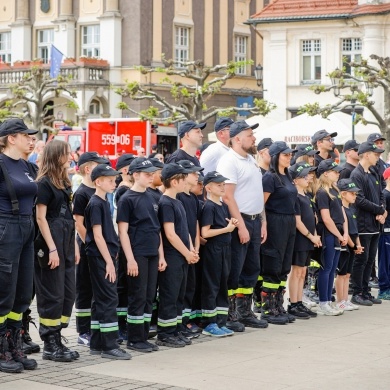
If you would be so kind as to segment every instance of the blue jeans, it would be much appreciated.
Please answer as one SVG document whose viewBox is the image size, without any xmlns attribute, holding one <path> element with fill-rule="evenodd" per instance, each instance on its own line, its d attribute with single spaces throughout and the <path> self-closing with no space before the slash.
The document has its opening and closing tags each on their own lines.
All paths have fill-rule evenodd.
<svg viewBox="0 0 390 390">
<path fill-rule="evenodd" d="M 325 235 L 324 241 L 323 256 L 323 267 L 319 271 L 318 278 L 318 282 L 319 298 L 320 302 L 326 302 L 331 301 L 333 284 L 335 276 L 335 272 L 338 265 L 340 255 L 340 251 L 335 249 L 335 244 L 336 238 L 333 234 Z"/>
</svg>

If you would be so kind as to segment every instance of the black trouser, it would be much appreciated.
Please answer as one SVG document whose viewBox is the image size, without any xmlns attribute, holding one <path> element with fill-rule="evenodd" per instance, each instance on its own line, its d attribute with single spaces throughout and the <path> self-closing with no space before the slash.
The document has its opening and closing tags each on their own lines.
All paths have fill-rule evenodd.
<svg viewBox="0 0 390 390">
<path fill-rule="evenodd" d="M 47 336 L 56 332 L 68 326 L 75 298 L 75 234 L 74 221 L 68 219 L 58 218 L 53 220 L 48 220 L 51 234 L 55 244 L 60 261 L 59 266 L 53 269 L 47 268 L 41 268 L 36 258 L 34 262 L 35 274 L 35 284 L 40 326 L 39 331 L 42 341 Z"/>
<path fill-rule="evenodd" d="M 128 290 L 127 267 L 127 259 L 121 247 L 120 249 L 118 259 L 117 282 L 118 308 L 116 309 L 117 313 L 119 329 L 123 332 L 126 332 L 126 328 L 128 309 Z"/>
<path fill-rule="evenodd" d="M 197 282 L 196 273 L 196 264 L 190 264 L 188 267 L 187 279 L 186 288 L 184 299 L 184 304 L 182 316 L 182 326 L 186 326 L 190 319 L 193 307 L 193 301 L 195 294 Z"/>
<path fill-rule="evenodd" d="M 182 322 L 182 314 L 187 277 L 188 268 L 188 264 L 183 256 L 179 255 L 166 255 L 167 269 L 163 272 L 159 273 L 158 284 L 159 282 L 159 307 L 157 329 L 159 338 L 162 338 L 175 335 L 178 329 L 178 325 L 181 326 Z"/>
<path fill-rule="evenodd" d="M 118 303 L 117 290 L 117 282 L 111 282 L 105 277 L 106 273 L 106 262 L 101 256 L 88 256 L 93 293 L 93 297 L 91 311 L 91 329 L 90 350 L 107 351 L 114 349 L 119 348 L 117 341 L 118 337 L 118 324 L 116 308 Z M 113 259 L 115 266 L 117 260 Z"/>
<path fill-rule="evenodd" d="M 245 244 L 241 244 L 238 234 L 238 229 L 236 229 L 232 232 L 231 249 L 231 267 L 228 280 L 228 294 L 233 295 L 237 293 L 246 294 L 252 294 L 260 271 L 260 261 L 261 227 L 260 217 L 258 216 L 253 220 L 244 218 L 245 225 L 248 230 L 250 238 L 249 242 Z"/>
<path fill-rule="evenodd" d="M 201 301 L 202 285 L 203 260 L 204 254 L 204 245 L 201 245 L 199 252 L 200 259 L 195 265 L 196 282 L 195 291 L 192 304 L 192 311 L 190 317 L 190 321 L 198 323 L 201 321 L 202 317 Z"/>
<path fill-rule="evenodd" d="M 368 284 L 370 279 L 372 267 L 375 261 L 377 250 L 378 249 L 379 233 L 374 234 L 359 234 L 360 243 L 363 248 L 364 246 L 364 252 L 360 254 L 356 254 L 355 257 L 351 276 L 352 278 L 353 295 L 356 295 L 369 292 Z"/>
<path fill-rule="evenodd" d="M 137 256 L 135 259 L 138 265 L 138 277 L 127 276 L 128 290 L 128 305 L 127 322 L 128 342 L 139 342 L 146 341 L 148 337 L 152 313 L 153 303 L 155 296 L 158 274 L 158 256 L 149 257 Z"/>
<path fill-rule="evenodd" d="M 80 260 L 76 267 L 76 286 L 75 309 L 77 331 L 79 334 L 90 333 L 91 317 L 92 289 L 88 261 L 85 250 L 85 245 L 78 237 L 77 242 L 79 246 L 80 256 Z"/>
<path fill-rule="evenodd" d="M 216 323 L 221 327 L 226 325 L 228 310 L 227 282 L 230 270 L 231 260 L 231 254 L 230 243 L 207 242 L 205 246 L 204 251 L 202 282 L 202 322 L 206 325 L 210 323 Z"/>
<path fill-rule="evenodd" d="M 263 291 L 268 292 L 272 292 L 280 288 L 285 288 L 288 275 L 291 269 L 294 244 L 296 232 L 296 224 L 295 215 L 267 213 L 267 239 L 261 248 L 262 252 Z"/>
<path fill-rule="evenodd" d="M 0 217 L 0 336 L 6 333 L 7 328 L 20 329 L 22 325 L 22 315 L 28 308 L 31 302 L 33 283 L 33 264 L 34 250 L 33 246 L 34 232 L 34 224 L 31 216 L 7 215 L 2 214 Z"/>
</svg>

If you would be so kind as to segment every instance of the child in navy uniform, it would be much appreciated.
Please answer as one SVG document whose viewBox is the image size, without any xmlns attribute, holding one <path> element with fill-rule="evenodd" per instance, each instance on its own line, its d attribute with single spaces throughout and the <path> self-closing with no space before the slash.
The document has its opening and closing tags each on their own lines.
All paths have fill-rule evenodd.
<svg viewBox="0 0 390 390">
<path fill-rule="evenodd" d="M 162 170 L 165 164 L 156 158 L 150 158 L 149 160 L 153 165 L 153 166 L 157 168 L 153 175 L 153 181 L 147 190 L 147 191 L 151 193 L 157 202 L 158 203 L 161 197 L 162 193 L 158 187 L 162 186 L 161 173 Z"/>
<path fill-rule="evenodd" d="M 231 260 L 231 252 L 230 248 L 231 236 L 231 232 L 238 226 L 238 221 L 230 216 L 227 206 L 219 200 L 225 195 L 225 180 L 229 180 L 216 171 L 212 171 L 205 175 L 204 180 L 204 185 L 208 195 L 208 199 L 203 207 L 201 219 L 201 233 L 203 238 L 207 240 L 204 247 L 203 258 L 202 291 L 201 296 L 202 318 L 202 322 L 204 326 L 203 334 L 211 336 L 220 337 L 229 336 L 235 333 L 226 327 L 229 302 L 228 304 L 227 282 L 230 270 Z"/>
<path fill-rule="evenodd" d="M 106 193 L 112 193 L 115 189 L 115 178 L 119 172 L 105 164 L 100 164 L 93 169 L 90 180 L 95 183 L 96 190 L 85 211 L 86 235 L 86 252 L 89 264 L 93 294 L 93 301 L 91 311 L 91 328 L 90 353 L 94 355 L 101 354 L 101 357 L 120 360 L 128 360 L 132 357 L 125 351 L 119 348 L 117 341 L 118 335 L 118 323 L 116 310 L 118 302 L 116 280 L 116 268 L 115 264 L 119 249 L 119 241 L 112 222 L 110 211 L 110 206 L 106 198 Z"/>
<path fill-rule="evenodd" d="M 361 247 L 360 241 L 358 233 L 358 228 L 355 214 L 356 210 L 352 205 L 356 202 L 357 192 L 360 190 L 350 178 L 338 180 L 338 187 L 340 191 L 343 207 L 348 223 L 348 232 L 349 234 L 347 246 L 343 248 L 344 250 L 340 252 L 339 264 L 337 270 L 337 275 L 335 284 L 336 288 L 337 306 L 340 310 L 350 311 L 359 309 L 359 306 L 350 302 L 348 295 L 350 276 L 352 271 L 355 253 L 359 254 L 363 252 L 364 248 Z"/>
<path fill-rule="evenodd" d="M 156 344 L 171 347 L 182 347 L 191 344 L 191 340 L 182 335 L 178 326 L 182 321 L 182 314 L 188 268 L 188 264 L 193 264 L 197 262 L 199 258 L 192 245 L 188 227 L 187 220 L 184 208 L 181 202 L 175 198 L 177 194 L 184 191 L 186 184 L 185 179 L 189 171 L 176 163 L 165 164 L 161 174 L 166 191 L 160 200 L 159 207 L 159 218 L 162 228 L 162 234 L 164 253 L 167 264 L 166 271 L 159 274 L 159 302 L 158 325 L 158 336 Z"/>
<path fill-rule="evenodd" d="M 121 246 L 127 260 L 128 306 L 127 325 L 127 348 L 141 352 L 150 352 L 158 350 L 157 346 L 148 342 L 149 330 L 158 276 L 158 271 L 164 271 L 166 267 L 162 246 L 158 216 L 158 204 L 147 190 L 153 179 L 153 172 L 157 170 L 147 158 L 137 158 L 130 164 L 130 172 L 133 176 L 134 182 L 132 189 L 122 196 L 118 206 L 118 214 L 117 221 Z"/>
<path fill-rule="evenodd" d="M 91 173 L 94 167 L 101 163 L 108 163 L 108 161 L 101 157 L 95 152 L 85 152 L 80 157 L 78 163 L 79 171 L 82 177 L 82 182 L 76 191 L 73 197 L 73 215 L 75 220 L 76 236 L 76 243 L 79 247 L 80 259 L 76 267 L 76 291 L 75 308 L 77 333 L 79 333 L 78 342 L 79 345 L 84 345 L 89 347 L 90 341 L 90 330 L 92 294 L 92 289 L 89 270 L 88 261 L 85 251 L 85 239 L 86 231 L 84 219 L 84 213 L 90 199 L 95 192 L 95 187 L 91 180 Z"/>
</svg>

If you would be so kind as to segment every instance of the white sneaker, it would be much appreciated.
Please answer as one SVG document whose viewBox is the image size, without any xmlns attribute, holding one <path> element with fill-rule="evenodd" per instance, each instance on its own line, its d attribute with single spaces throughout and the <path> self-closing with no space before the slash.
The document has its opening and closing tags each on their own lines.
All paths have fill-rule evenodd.
<svg viewBox="0 0 390 390">
<path fill-rule="evenodd" d="M 334 302 L 328 302 L 329 306 L 336 312 L 339 313 L 336 315 L 340 315 L 343 314 L 344 310 L 344 309 L 338 307 L 336 303 Z"/>
<path fill-rule="evenodd" d="M 336 316 L 341 314 L 339 312 L 332 309 L 330 305 L 329 305 L 327 301 L 326 303 L 320 303 L 317 312 L 319 315 L 332 316 Z"/>
<path fill-rule="evenodd" d="M 342 301 L 335 304 L 336 308 L 344 311 L 353 311 L 354 309 L 350 306 L 349 306 L 345 300 Z"/>
<path fill-rule="evenodd" d="M 302 302 L 308 309 L 309 307 L 309 309 L 317 306 L 317 304 L 311 300 L 305 295 L 303 294 L 302 298 Z"/>
<path fill-rule="evenodd" d="M 359 306 L 354 304 L 349 300 L 345 302 L 347 303 L 346 304 L 354 310 L 359 310 Z"/>
</svg>

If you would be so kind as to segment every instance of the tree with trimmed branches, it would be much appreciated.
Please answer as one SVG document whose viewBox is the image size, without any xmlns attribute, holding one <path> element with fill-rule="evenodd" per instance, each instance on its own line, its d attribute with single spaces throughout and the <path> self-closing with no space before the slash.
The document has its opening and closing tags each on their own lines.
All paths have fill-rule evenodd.
<svg viewBox="0 0 390 390">
<path fill-rule="evenodd" d="M 390 148 L 390 57 L 382 57 L 372 54 L 370 58 L 375 64 L 366 60 L 346 62 L 344 57 L 344 61 L 352 71 L 347 72 L 347 66 L 340 69 L 335 69 L 327 75 L 332 81 L 332 86 L 317 85 L 309 88 L 317 94 L 325 92 L 334 91 L 338 99 L 335 103 L 322 106 L 317 102 L 306 104 L 299 109 L 301 113 L 307 112 L 310 116 L 318 114 L 325 118 L 329 116 L 331 113 L 358 107 L 364 107 L 371 113 L 374 119 L 368 118 L 363 114 L 356 114 L 354 117 L 354 123 L 371 124 L 378 126 L 378 131 L 387 139 L 386 146 L 388 152 Z M 376 88 L 382 89 L 384 97 L 383 106 L 383 113 L 380 112 L 371 98 Z M 345 90 L 345 94 L 340 92 Z M 364 83 L 364 90 L 362 87 Z"/>
<path fill-rule="evenodd" d="M 115 88 L 115 92 L 123 97 L 127 97 L 135 101 L 146 100 L 156 105 L 151 105 L 145 110 L 137 111 L 133 109 L 125 102 L 121 102 L 116 106 L 120 109 L 130 111 L 144 120 L 151 120 L 154 124 L 175 123 L 187 120 L 192 120 L 196 122 L 203 122 L 215 116 L 228 116 L 233 115 L 240 111 L 247 111 L 255 115 L 266 115 L 277 106 L 262 99 L 254 99 L 254 106 L 250 108 L 234 107 L 219 107 L 214 105 L 208 106 L 209 101 L 218 93 L 223 92 L 223 88 L 228 80 L 235 77 L 239 68 L 253 63 L 253 61 L 237 61 L 211 67 L 205 66 L 202 60 L 184 61 L 166 60 L 163 55 L 162 62 L 165 67 L 156 67 L 148 68 L 140 66 L 136 68 L 143 74 L 158 73 L 164 75 L 158 85 L 159 91 L 135 81 L 127 81 L 124 87 Z M 161 93 L 161 88 L 170 91 L 170 99 L 165 98 Z"/>
</svg>

